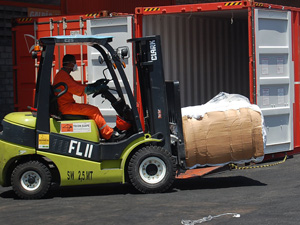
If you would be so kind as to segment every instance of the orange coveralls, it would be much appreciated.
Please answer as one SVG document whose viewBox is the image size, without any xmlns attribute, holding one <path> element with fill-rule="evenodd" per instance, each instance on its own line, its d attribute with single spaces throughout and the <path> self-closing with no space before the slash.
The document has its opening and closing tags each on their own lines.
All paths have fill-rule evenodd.
<svg viewBox="0 0 300 225">
<path fill-rule="evenodd" d="M 66 83 L 68 87 L 68 92 L 63 95 L 57 99 L 58 104 L 60 112 L 63 114 L 79 115 L 83 115 L 87 116 L 95 121 L 98 127 L 103 138 L 109 140 L 113 132 L 113 129 L 107 125 L 105 120 L 103 116 L 98 108 L 94 106 L 86 104 L 80 104 L 75 102 L 73 95 L 82 96 L 85 94 L 84 90 L 87 85 L 76 82 L 71 75 L 69 75 L 65 70 L 61 70 L 55 75 L 53 86 L 60 82 Z M 63 86 L 61 86 L 63 91 Z"/>
</svg>

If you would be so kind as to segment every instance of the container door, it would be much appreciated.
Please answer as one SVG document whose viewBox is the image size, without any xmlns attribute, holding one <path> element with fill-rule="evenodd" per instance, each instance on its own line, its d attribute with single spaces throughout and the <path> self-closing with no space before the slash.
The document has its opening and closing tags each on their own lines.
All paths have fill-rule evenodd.
<svg viewBox="0 0 300 225">
<path fill-rule="evenodd" d="M 31 54 L 35 44 L 34 35 L 34 24 L 29 24 L 25 25 L 21 24 L 13 27 L 13 49 L 14 47 L 13 56 L 13 65 L 14 87 L 14 103 L 15 111 L 28 111 L 27 106 L 34 106 L 35 85 L 36 81 L 35 70 L 35 60 L 33 60 Z M 5 96 L 4 94 L 0 97 L 10 97 L 9 95 Z M 2 85 L 2 90 L 6 90 Z M 8 78 L 12 75 L 7 75 Z M 1 66 L 1 68 L 6 69 Z"/>
<path fill-rule="evenodd" d="M 288 11 L 282 11 L 255 9 L 255 33 L 257 86 L 257 104 L 261 107 L 265 120 L 265 124 L 267 132 L 267 147 L 265 153 L 267 154 L 286 151 L 293 150 L 293 114 L 294 92 L 293 84 L 294 76 L 292 57 L 291 24 L 291 13 Z"/>
<path fill-rule="evenodd" d="M 123 17 L 104 18 L 89 20 L 87 22 L 87 34 L 92 35 L 113 36 L 113 41 L 110 43 L 114 49 L 123 46 L 127 46 L 129 49 L 129 58 L 123 60 L 126 65 L 125 72 L 127 76 L 130 86 L 133 87 L 133 72 L 132 49 L 132 43 L 127 43 L 127 40 L 133 38 L 133 16 L 127 16 Z M 88 47 L 88 83 L 96 82 L 95 81 L 104 77 L 104 73 L 109 80 L 111 77 L 108 70 L 105 70 L 107 67 L 105 63 L 101 64 L 99 63 L 98 58 L 100 54 L 97 50 L 91 47 Z M 104 100 L 99 94 L 96 98 L 92 98 L 90 94 L 88 101 L 93 105 L 98 106 L 106 121 L 110 126 L 115 126 L 116 115 L 115 111 L 108 100 Z M 119 78 L 121 87 L 124 87 L 120 77 Z M 113 82 L 111 82 L 111 88 L 114 88 Z M 118 76 L 117 69 L 116 71 Z M 126 99 L 126 93 L 125 96 Z"/>
</svg>

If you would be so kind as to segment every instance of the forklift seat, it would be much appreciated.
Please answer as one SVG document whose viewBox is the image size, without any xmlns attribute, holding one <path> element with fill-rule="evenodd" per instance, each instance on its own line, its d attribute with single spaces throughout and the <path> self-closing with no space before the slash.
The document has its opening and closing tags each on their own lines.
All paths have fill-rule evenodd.
<svg viewBox="0 0 300 225">
<path fill-rule="evenodd" d="M 60 116 L 62 120 L 85 120 L 89 119 L 89 117 L 84 115 L 74 115 L 64 114 Z"/>
<path fill-rule="evenodd" d="M 88 116 L 82 115 L 76 115 L 62 114 L 59 110 L 57 100 L 60 97 L 68 91 L 68 87 L 66 83 L 62 82 L 59 83 L 53 86 L 51 84 L 50 90 L 50 94 L 49 109 L 50 117 L 51 115 L 55 118 L 59 118 L 62 120 L 84 120 L 89 119 Z M 55 95 L 55 92 L 59 86 L 63 86 L 65 89 L 62 91 L 57 94 L 59 95 Z"/>
</svg>

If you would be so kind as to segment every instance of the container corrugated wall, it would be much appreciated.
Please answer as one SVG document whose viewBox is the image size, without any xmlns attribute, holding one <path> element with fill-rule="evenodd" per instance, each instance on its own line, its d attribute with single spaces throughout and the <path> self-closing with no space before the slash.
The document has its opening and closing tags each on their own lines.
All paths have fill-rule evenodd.
<svg viewBox="0 0 300 225">
<path fill-rule="evenodd" d="M 285 6 L 300 7 L 300 1 L 292 1 L 274 0 L 258 0 L 256 1 L 260 3 L 264 3 L 280 5 L 284 4 Z M 177 5 L 184 4 L 190 4 L 205 3 L 222 2 L 226 2 L 223 0 L 175 0 L 175 2 Z"/>
<path fill-rule="evenodd" d="M 167 5 L 171 5 L 175 4 L 173 0 L 149 0 L 145 1 L 135 0 L 120 1 L 118 0 L 113 1 L 85 0 L 76 0 L 68 1 L 64 0 L 66 1 L 66 13 L 69 14 L 75 14 L 90 13 L 105 10 L 112 12 L 129 13 L 134 13 L 135 11 L 135 7 L 142 7 L 160 5 L 158 6 Z"/>
<path fill-rule="evenodd" d="M 143 16 L 143 36 L 161 34 L 165 76 L 167 80 L 179 80 L 181 87 L 181 96 L 182 106 L 186 106 L 203 104 L 222 91 L 230 93 L 237 93 L 249 97 L 249 76 L 248 35 L 247 12 L 243 11 L 238 18 L 234 18 L 236 13 L 230 13 L 225 16 L 220 18 L 216 18 L 208 14 L 201 13 L 197 14 L 175 14 L 148 16 Z"/>
</svg>

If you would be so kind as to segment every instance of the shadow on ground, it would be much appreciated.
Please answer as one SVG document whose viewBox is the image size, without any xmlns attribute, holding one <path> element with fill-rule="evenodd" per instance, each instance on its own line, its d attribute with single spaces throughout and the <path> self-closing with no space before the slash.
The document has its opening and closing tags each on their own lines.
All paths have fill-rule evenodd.
<svg viewBox="0 0 300 225">
<path fill-rule="evenodd" d="M 260 182 L 261 181 L 253 180 L 253 179 L 242 176 L 232 176 L 230 177 L 197 177 L 189 179 L 180 179 L 176 180 L 174 186 L 177 189 L 182 190 L 186 190 L 207 189 L 215 189 L 230 188 L 234 187 L 253 186 L 264 186 L 268 185 Z"/>
<path fill-rule="evenodd" d="M 187 179 L 178 179 L 174 181 L 173 189 L 168 192 L 172 192 L 184 190 L 219 189 L 235 187 L 252 186 L 266 186 L 267 184 L 262 183 L 256 180 L 241 176 L 234 176 L 230 177 L 219 177 L 205 178 L 198 177 Z M 130 194 L 140 194 L 134 187 L 129 184 L 104 184 L 100 185 L 79 186 L 71 187 L 55 187 L 50 190 L 46 198 L 54 198 L 58 197 L 65 198 L 71 197 L 94 196 L 121 195 Z M 11 188 L 10 189 L 1 193 L 0 196 L 2 198 L 13 198 L 17 199 L 17 197 L 14 193 Z"/>
</svg>

